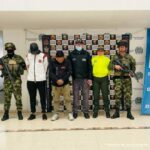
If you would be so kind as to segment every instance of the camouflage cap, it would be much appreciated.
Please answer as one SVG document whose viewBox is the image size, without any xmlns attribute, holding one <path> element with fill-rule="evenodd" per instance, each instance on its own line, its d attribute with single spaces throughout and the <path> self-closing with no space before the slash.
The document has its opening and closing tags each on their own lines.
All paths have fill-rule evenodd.
<svg viewBox="0 0 150 150">
<path fill-rule="evenodd" d="M 128 43 L 126 40 L 122 40 L 117 43 L 118 47 L 123 46 L 127 47 Z"/>
<path fill-rule="evenodd" d="M 16 48 L 14 44 L 10 42 L 6 42 L 8 43 L 5 43 L 5 50 L 16 50 Z"/>
<path fill-rule="evenodd" d="M 83 40 L 81 38 L 77 38 L 79 39 L 76 39 L 75 44 L 83 44 Z"/>
</svg>

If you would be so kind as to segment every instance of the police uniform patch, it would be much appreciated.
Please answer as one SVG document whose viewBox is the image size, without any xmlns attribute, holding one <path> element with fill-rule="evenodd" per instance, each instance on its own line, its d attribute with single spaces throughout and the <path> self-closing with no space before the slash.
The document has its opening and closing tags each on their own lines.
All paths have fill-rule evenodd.
<svg viewBox="0 0 150 150">
<path fill-rule="evenodd" d="M 82 58 L 82 61 L 86 61 L 86 58 Z"/>
<path fill-rule="evenodd" d="M 67 67 L 63 66 L 62 65 L 61 69 L 65 69 Z"/>
</svg>

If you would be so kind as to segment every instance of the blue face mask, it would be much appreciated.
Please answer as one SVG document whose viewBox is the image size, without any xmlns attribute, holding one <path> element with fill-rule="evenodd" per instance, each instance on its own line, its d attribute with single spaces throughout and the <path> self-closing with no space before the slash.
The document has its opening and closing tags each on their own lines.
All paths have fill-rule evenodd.
<svg viewBox="0 0 150 150">
<path fill-rule="evenodd" d="M 76 49 L 79 51 L 83 50 L 82 49 L 82 47 L 80 46 L 76 46 Z"/>
</svg>

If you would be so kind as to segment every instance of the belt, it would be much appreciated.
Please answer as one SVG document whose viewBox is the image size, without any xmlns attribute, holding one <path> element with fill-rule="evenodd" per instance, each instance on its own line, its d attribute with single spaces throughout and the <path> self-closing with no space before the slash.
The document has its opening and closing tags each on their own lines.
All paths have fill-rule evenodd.
<svg viewBox="0 0 150 150">
<path fill-rule="evenodd" d="M 114 79 L 129 79 L 131 77 L 129 76 L 114 76 Z"/>
</svg>

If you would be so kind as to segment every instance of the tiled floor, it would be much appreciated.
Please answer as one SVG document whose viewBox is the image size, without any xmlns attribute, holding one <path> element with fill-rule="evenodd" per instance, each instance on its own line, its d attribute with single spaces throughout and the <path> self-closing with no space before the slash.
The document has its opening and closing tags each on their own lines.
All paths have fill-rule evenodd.
<svg viewBox="0 0 150 150">
<path fill-rule="evenodd" d="M 61 118 L 54 122 L 50 121 L 51 114 L 49 114 L 49 118 L 47 121 L 43 121 L 40 115 L 38 115 L 36 120 L 32 121 L 27 121 L 27 113 L 23 121 L 19 121 L 15 118 L 16 114 L 12 113 L 9 120 L 4 122 L 0 122 L 0 150 L 61 150 L 129 150 L 150 150 L 150 116 L 142 116 L 137 112 L 133 112 L 135 118 L 134 122 L 126 118 L 126 112 L 121 112 L 121 118 L 113 120 L 111 119 L 107 119 L 102 115 L 103 113 L 100 114 L 99 118 L 95 119 L 92 118 L 87 120 L 82 117 L 81 116 L 74 121 L 68 121 L 66 115 L 61 114 Z"/>
</svg>

